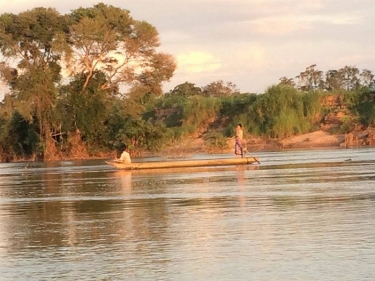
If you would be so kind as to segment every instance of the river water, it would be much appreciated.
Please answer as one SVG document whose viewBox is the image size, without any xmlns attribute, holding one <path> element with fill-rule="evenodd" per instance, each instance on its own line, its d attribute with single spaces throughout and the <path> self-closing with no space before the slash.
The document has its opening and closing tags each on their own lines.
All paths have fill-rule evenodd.
<svg viewBox="0 0 375 281">
<path fill-rule="evenodd" d="M 252 154 L 260 158 L 261 165 L 141 171 L 116 171 L 101 160 L 43 163 L 0 163 L 0 280 L 216 280 L 375 280 L 375 149 L 332 150 L 260 152 Z M 194 157 L 210 158 L 229 157 L 229 155 L 199 155 Z"/>
</svg>

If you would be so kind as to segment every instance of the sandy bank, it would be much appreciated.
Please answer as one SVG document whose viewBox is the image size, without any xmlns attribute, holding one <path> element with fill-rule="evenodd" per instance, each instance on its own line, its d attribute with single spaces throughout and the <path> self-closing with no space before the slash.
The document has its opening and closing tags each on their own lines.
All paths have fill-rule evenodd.
<svg viewBox="0 0 375 281">
<path fill-rule="evenodd" d="M 345 135 L 332 135 L 329 133 L 321 130 L 314 132 L 305 134 L 284 139 L 279 142 L 282 148 L 300 148 L 321 147 L 329 147 L 340 146 L 345 140 Z"/>
</svg>

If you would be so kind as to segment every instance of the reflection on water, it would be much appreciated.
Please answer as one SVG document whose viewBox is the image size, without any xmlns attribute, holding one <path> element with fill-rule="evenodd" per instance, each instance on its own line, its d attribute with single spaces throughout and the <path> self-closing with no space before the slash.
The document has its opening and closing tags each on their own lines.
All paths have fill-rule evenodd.
<svg viewBox="0 0 375 281">
<path fill-rule="evenodd" d="M 375 150 L 292 151 L 285 152 L 257 153 L 262 165 L 135 171 L 117 171 L 99 161 L 35 163 L 0 164 L 0 280 L 48 280 L 54 278 L 60 280 L 372 280 L 374 270 L 375 246 L 375 218 L 373 214 L 375 203 L 374 179 Z"/>
</svg>

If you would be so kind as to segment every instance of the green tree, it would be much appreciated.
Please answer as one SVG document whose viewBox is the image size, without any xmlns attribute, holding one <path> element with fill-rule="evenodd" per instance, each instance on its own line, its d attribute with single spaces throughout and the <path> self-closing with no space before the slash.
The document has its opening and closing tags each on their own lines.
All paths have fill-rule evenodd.
<svg viewBox="0 0 375 281">
<path fill-rule="evenodd" d="M 285 77 L 282 77 L 278 80 L 280 81 L 279 84 L 280 85 L 295 87 L 296 86 L 293 78 L 288 78 L 284 76 Z"/>
<path fill-rule="evenodd" d="M 359 115 L 359 120 L 363 125 L 368 126 L 375 126 L 375 103 L 374 94 L 370 91 L 365 91 L 359 94 L 358 102 L 354 107 L 355 111 L 357 111 Z"/>
<path fill-rule="evenodd" d="M 74 52 L 67 62 L 69 66 L 69 71 L 73 74 L 67 94 L 71 96 L 70 110 L 75 113 L 70 116 L 76 119 L 69 122 L 76 125 L 79 131 L 83 132 L 86 140 L 98 141 L 102 143 L 113 143 L 107 138 L 114 135 L 118 139 L 129 139 L 133 145 L 142 145 L 143 136 L 139 130 L 134 130 L 134 124 L 143 125 L 142 116 L 148 105 L 153 102 L 154 97 L 162 94 L 161 84 L 171 78 L 176 66 L 173 56 L 156 51 L 160 44 L 157 30 L 147 22 L 134 20 L 130 15 L 129 11 L 100 3 L 90 8 L 80 8 L 74 11 L 69 15 L 73 23 L 70 27 L 69 39 L 74 46 Z M 126 111 L 121 122 L 125 122 L 124 126 L 131 126 L 127 132 L 114 132 L 110 130 L 105 130 L 104 125 L 113 123 L 106 119 L 112 117 L 110 99 L 121 104 L 122 110 Z M 120 94 L 121 89 L 128 92 L 124 95 Z M 123 121 L 132 118 L 138 122 Z M 135 131 L 140 135 L 134 136 Z"/>
<path fill-rule="evenodd" d="M 15 111 L 12 115 L 10 119 L 6 119 L 0 118 L 0 130 L 3 132 L 0 136 L 0 145 L 2 154 L 8 155 L 2 158 L 0 154 L 0 160 L 5 157 L 9 162 L 9 160 L 20 159 L 24 159 L 33 155 L 38 149 L 39 140 L 38 135 L 34 127 L 34 125 L 24 118 L 19 112 Z"/>
<path fill-rule="evenodd" d="M 70 40 L 74 46 L 74 53 L 67 62 L 69 69 L 72 73 L 83 73 L 86 77 L 81 89 L 86 89 L 96 70 L 99 70 L 103 72 L 106 78 L 99 86 L 100 90 L 104 90 L 123 85 L 131 85 L 139 83 L 158 90 L 160 94 L 160 84 L 164 81 L 169 80 L 172 76 L 176 66 L 174 60 L 169 54 L 159 53 L 155 50 L 160 44 L 158 34 L 156 28 L 147 22 L 134 20 L 130 15 L 129 11 L 100 3 L 90 8 L 80 8 L 73 11 L 70 15 L 73 23 L 70 27 Z"/>
<path fill-rule="evenodd" d="M 298 89 L 299 89 L 303 91 L 307 91 L 319 89 L 323 89 L 324 85 L 323 76 L 323 72 L 315 69 L 316 65 L 314 64 L 308 67 L 307 67 L 305 71 L 300 73 L 296 78 L 298 79 Z"/>
<path fill-rule="evenodd" d="M 249 131 L 251 121 L 248 120 L 251 118 L 248 114 L 248 110 L 251 105 L 260 97 L 256 94 L 233 94 L 235 95 L 222 97 L 219 100 L 221 105 L 220 108 L 220 114 L 215 127 L 213 128 L 220 129 L 222 126 L 224 129 L 223 134 L 228 137 L 233 136 L 233 129 L 238 123 L 242 123 L 244 126 L 244 131 Z"/>
<path fill-rule="evenodd" d="M 240 92 L 232 82 L 226 82 L 225 84 L 222 80 L 218 80 L 220 81 L 213 82 L 206 86 L 202 88 L 202 91 L 203 95 L 208 96 L 214 97 L 223 96 L 229 96 Z"/>
<path fill-rule="evenodd" d="M 0 16 L 0 49 L 3 56 L 10 59 L 13 63 L 3 62 L 3 67 L 0 68 L 2 72 L 2 76 L 8 84 L 16 98 L 23 102 L 21 111 L 28 120 L 32 122 L 37 119 L 39 133 L 43 145 L 46 149 L 50 147 L 53 142 L 51 138 L 51 132 L 53 131 L 51 119 L 53 114 L 53 109 L 57 93 L 56 85 L 61 79 L 60 73 L 61 67 L 59 63 L 62 55 L 69 53 L 69 46 L 66 35 L 68 23 L 66 19 L 53 9 L 37 8 L 21 13 L 19 15 L 9 14 L 4 14 Z M 47 153 L 44 157 L 48 159 L 51 156 Z M 36 115 L 36 119 L 32 118 Z"/>
<path fill-rule="evenodd" d="M 249 132 L 267 136 L 269 137 L 284 138 L 296 134 L 308 132 L 311 128 L 311 116 L 317 111 L 310 108 L 308 104 L 312 100 L 304 98 L 308 95 L 311 95 L 311 92 L 301 93 L 289 86 L 278 85 L 268 88 L 265 94 L 259 96 L 255 102 L 250 106 L 247 116 L 247 124 Z"/>
<path fill-rule="evenodd" d="M 370 88 L 370 87 L 374 87 L 375 84 L 374 75 L 370 70 L 365 69 L 360 73 L 360 77 L 362 86 Z"/>
<path fill-rule="evenodd" d="M 358 76 L 359 72 L 358 68 L 351 66 L 346 66 L 338 70 L 339 74 L 340 74 L 342 89 L 349 91 L 350 90 L 354 90 L 358 89 L 360 84 L 360 80 Z"/>
<path fill-rule="evenodd" d="M 106 146 L 109 141 L 104 124 L 109 114 L 110 106 L 112 98 L 110 90 L 100 90 L 98 86 L 106 79 L 103 73 L 99 71 L 96 71 L 83 92 L 81 88 L 85 80 L 85 75 L 76 75 L 74 80 L 73 80 L 67 85 L 61 88 L 60 99 L 58 102 L 58 108 L 61 117 L 64 117 L 62 124 L 64 132 L 78 132 L 82 138 L 88 145 L 100 147 Z"/>
<path fill-rule="evenodd" d="M 341 77 L 341 73 L 336 70 L 329 70 L 326 72 L 325 85 L 325 89 L 328 91 L 336 91 L 341 89 L 342 78 Z"/>
<path fill-rule="evenodd" d="M 176 86 L 173 90 L 172 90 L 167 94 L 181 97 L 187 97 L 195 95 L 199 95 L 202 94 L 202 90 L 193 83 L 186 82 Z"/>
<path fill-rule="evenodd" d="M 110 144 L 109 136 L 115 135 L 114 129 L 107 130 L 104 125 L 110 123 L 114 101 L 120 103 L 122 109 L 127 111 L 126 118 L 142 119 L 143 113 L 156 97 L 162 94 L 162 82 L 170 80 L 176 67 L 175 59 L 171 55 L 156 51 L 160 44 L 157 30 L 147 22 L 134 20 L 130 15 L 129 11 L 100 3 L 90 8 L 80 8 L 67 15 L 61 15 L 53 9 L 38 8 L 18 14 L 1 14 L 0 19 L 0 51 L 5 60 L 0 63 L 0 78 L 4 79 L 10 87 L 18 111 L 30 122 L 35 122 L 44 150 L 45 159 L 50 159 L 59 152 L 52 149 L 58 141 L 62 147 L 63 139 L 75 132 L 81 132 L 82 139 L 92 147 Z M 125 95 L 120 93 L 128 91 Z M 61 79 L 64 74 L 65 80 Z"/>
<path fill-rule="evenodd" d="M 189 134 L 194 132 L 201 127 L 205 127 L 214 121 L 220 109 L 220 104 L 217 99 L 196 95 L 188 99 L 186 104 L 183 109 L 183 121 L 182 125 L 186 130 Z"/>
</svg>

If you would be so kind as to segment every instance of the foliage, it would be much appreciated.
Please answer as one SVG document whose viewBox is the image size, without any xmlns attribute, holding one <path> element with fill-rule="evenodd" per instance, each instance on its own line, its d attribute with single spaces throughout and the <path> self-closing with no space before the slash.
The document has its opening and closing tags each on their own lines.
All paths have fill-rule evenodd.
<svg viewBox="0 0 375 281">
<path fill-rule="evenodd" d="M 285 76 L 283 77 L 282 77 L 278 80 L 280 80 L 279 85 L 281 85 L 295 87 L 296 85 L 293 79 L 291 78 L 289 78 Z"/>
<path fill-rule="evenodd" d="M 36 130 L 33 125 L 28 122 L 20 113 L 16 111 L 12 115 L 11 119 L 7 121 L 3 119 L 0 119 L 0 130 L 3 132 L 0 136 L 0 145 L 2 149 L 2 153 L 8 155 L 8 159 L 28 158 L 38 151 L 39 145 L 39 141 L 38 136 Z"/>
<path fill-rule="evenodd" d="M 38 127 L 40 138 L 44 146 L 47 147 L 53 130 L 52 117 L 57 92 L 56 85 L 61 79 L 60 71 L 61 67 L 59 64 L 61 57 L 64 53 L 69 53 L 69 45 L 67 41 L 66 33 L 68 24 L 66 18 L 53 9 L 37 8 L 16 15 L 10 14 L 4 14 L 0 16 L 0 48 L 2 55 L 6 58 L 12 59 L 13 64 L 9 64 L 7 60 L 2 62 L 1 75 L 8 84 L 13 92 L 14 96 L 21 102 L 21 107 L 18 111 L 23 113 L 24 118 L 31 122 L 38 122 Z"/>
<path fill-rule="evenodd" d="M 156 48 L 160 46 L 158 34 L 156 28 L 147 22 L 134 20 L 130 15 L 129 11 L 101 3 L 89 8 L 80 8 L 71 12 L 70 17 L 73 23 L 70 27 L 69 38 L 74 46 L 74 55 L 68 58 L 69 71 L 76 72 L 81 72 L 85 75 L 85 79 L 81 89 L 85 89 L 96 71 L 100 69 L 104 74 L 106 78 L 98 87 L 103 90 L 117 87 L 121 84 L 132 85 L 133 83 L 143 85 L 148 87 L 150 91 L 161 93 L 160 83 L 170 79 L 176 66 L 174 60 L 170 55 L 156 52 Z"/>
<path fill-rule="evenodd" d="M 283 76 L 280 80 L 279 85 L 286 85 L 294 87 L 299 90 L 304 91 L 316 90 L 335 91 L 357 91 L 364 87 L 371 88 L 375 88 L 375 83 L 374 76 L 370 70 L 364 69 L 361 71 L 354 66 L 345 66 L 337 70 L 328 70 L 324 75 L 323 71 L 315 69 L 317 64 L 313 64 L 305 69 L 305 70 L 295 77 L 296 81 L 294 79 Z"/>
<path fill-rule="evenodd" d="M 202 89 L 194 85 L 193 83 L 185 82 L 185 83 L 178 85 L 172 90 L 169 92 L 168 96 L 179 97 L 177 98 L 187 97 L 195 95 L 199 95 L 202 94 Z"/>
<path fill-rule="evenodd" d="M 213 121 L 212 119 L 215 119 L 220 108 L 220 105 L 217 99 L 196 95 L 190 97 L 187 102 L 184 108 L 182 126 L 187 128 L 187 132 L 192 133 L 196 131 L 199 127 Z"/>
<path fill-rule="evenodd" d="M 359 97 L 359 101 L 355 108 L 355 109 L 359 114 L 360 117 L 359 120 L 363 125 L 368 126 L 375 126 L 375 93 L 370 91 L 366 91 L 361 93 Z"/>
<path fill-rule="evenodd" d="M 227 147 L 227 139 L 222 133 L 215 131 L 209 131 L 204 137 L 204 145 L 212 149 L 223 149 Z"/>
<path fill-rule="evenodd" d="M 224 116 L 228 116 L 229 117 L 244 113 L 247 109 L 249 105 L 250 105 L 257 100 L 257 95 L 255 94 L 248 94 L 250 95 L 242 94 L 238 94 L 227 97 L 223 97 L 221 100 L 222 105 L 220 110 L 220 114 Z"/>
<path fill-rule="evenodd" d="M 316 65 L 314 64 L 308 67 L 307 67 L 305 71 L 300 73 L 297 77 L 299 81 L 298 85 L 298 89 L 304 91 L 308 91 L 316 89 L 322 89 L 323 87 L 323 72 L 315 69 Z"/>
<path fill-rule="evenodd" d="M 312 121 L 315 112 L 319 110 L 319 104 L 315 93 L 301 93 L 289 86 L 278 85 L 278 86 L 269 87 L 264 95 L 260 95 L 254 103 L 249 107 L 248 116 L 245 125 L 250 133 L 278 138 L 284 138 L 296 134 L 308 132 L 312 126 Z M 310 102 L 315 100 L 315 103 Z"/>
<path fill-rule="evenodd" d="M 206 86 L 202 88 L 202 94 L 206 96 L 216 97 L 223 96 L 229 96 L 239 92 L 239 91 L 233 83 L 229 82 L 224 83 L 222 80 L 218 80 L 220 81 L 213 82 Z"/>
<path fill-rule="evenodd" d="M 53 143 L 58 143 L 61 150 L 67 151 L 68 136 L 79 132 L 83 142 L 94 150 L 101 147 L 111 147 L 114 141 L 109 138 L 121 136 L 121 130 L 117 127 L 108 129 L 104 124 L 113 124 L 112 102 L 120 103 L 126 112 L 120 119 L 120 123 L 129 124 L 130 117 L 140 121 L 145 110 L 155 97 L 162 95 L 161 84 L 172 77 L 176 64 L 172 56 L 156 51 L 160 44 L 157 29 L 147 22 L 134 20 L 128 11 L 101 3 L 89 8 L 79 8 L 66 15 L 61 15 L 54 9 L 37 8 L 18 14 L 0 14 L 0 51 L 5 60 L 0 63 L 0 77 L 10 86 L 16 109 L 36 130 L 44 150 L 45 159 L 52 159 L 56 151 Z M 128 139 L 142 139 L 141 131 L 137 137 L 132 134 L 132 128 L 128 130 Z M 130 90 L 126 95 L 120 93 L 120 89 L 125 86 Z M 160 138 L 155 133 L 150 135 L 156 139 Z M 15 154 L 20 154 L 21 150 L 16 150 Z M 151 146 L 143 142 L 144 146 Z"/>
</svg>

